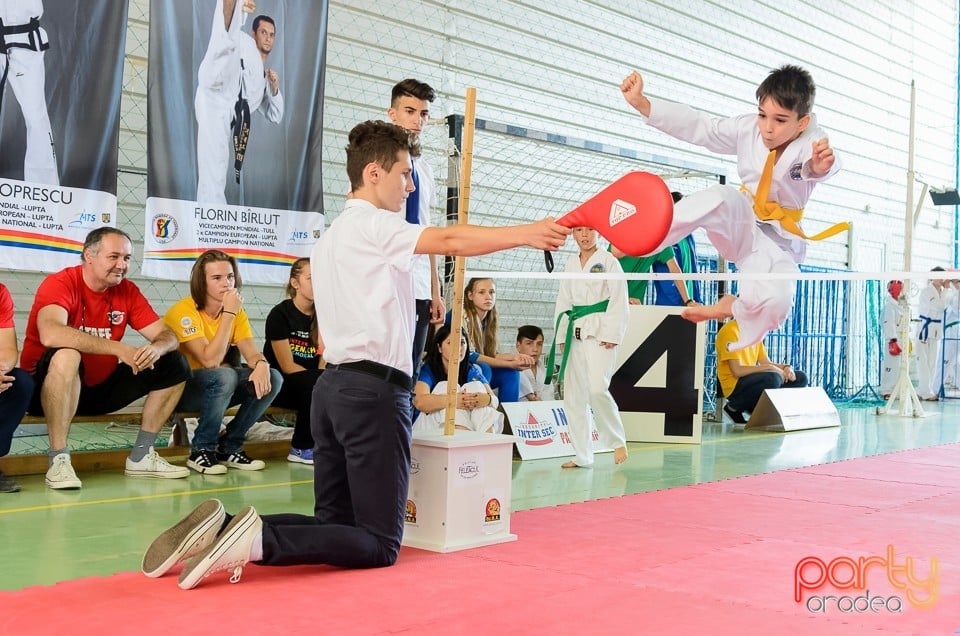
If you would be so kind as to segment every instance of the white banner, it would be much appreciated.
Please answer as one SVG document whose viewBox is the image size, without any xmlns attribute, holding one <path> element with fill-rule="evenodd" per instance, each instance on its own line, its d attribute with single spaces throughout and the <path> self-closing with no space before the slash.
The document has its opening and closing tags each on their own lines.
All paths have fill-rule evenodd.
<svg viewBox="0 0 960 636">
<path fill-rule="evenodd" d="M 517 437 L 516 447 L 522 459 L 539 459 L 571 456 L 575 455 L 568 431 L 567 420 L 562 401 L 535 401 L 531 402 L 502 402 L 501 404 L 507 416 L 512 434 Z M 591 413 L 589 417 L 592 444 L 594 452 L 608 452 L 612 449 L 601 446 Z"/>
<path fill-rule="evenodd" d="M 220 249 L 239 260 L 244 283 L 283 284 L 288 281 L 290 264 L 298 258 L 307 256 L 324 230 L 324 215 L 316 212 L 302 212 L 230 205 L 202 206 L 193 201 L 149 197 L 147 201 L 145 218 L 143 276 L 174 280 L 189 280 L 191 267 L 198 256 L 208 249 Z"/>
<path fill-rule="evenodd" d="M 50 272 L 78 264 L 85 236 L 93 229 L 103 226 L 116 226 L 116 195 L 102 191 L 34 183 L 0 178 L 0 253 L 0 267 L 11 269 Z"/>
</svg>

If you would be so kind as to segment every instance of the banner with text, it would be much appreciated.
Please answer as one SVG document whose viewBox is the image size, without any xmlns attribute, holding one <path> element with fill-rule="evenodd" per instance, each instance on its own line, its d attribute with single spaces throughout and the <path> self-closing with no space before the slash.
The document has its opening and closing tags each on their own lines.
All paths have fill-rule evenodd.
<svg viewBox="0 0 960 636">
<path fill-rule="evenodd" d="M 324 228 L 320 171 L 327 0 L 258 0 L 254 13 L 250 3 L 213 0 L 189 3 L 166 0 L 154 0 L 150 5 L 150 62 L 148 74 L 148 177 L 145 222 L 143 275 L 185 281 L 196 258 L 207 249 L 220 249 L 239 259 L 245 283 L 286 283 L 292 261 L 308 254 Z"/>
<path fill-rule="evenodd" d="M 55 271 L 78 263 L 85 235 L 94 228 L 116 224 L 119 117 L 128 3 L 111 0 L 88 0 L 82 3 L 71 0 L 5 0 L 0 3 L 0 22 L 4 31 L 0 39 L 0 241 L 0 267 L 21 270 Z"/>
<path fill-rule="evenodd" d="M 501 405 L 506 413 L 512 435 L 518 438 L 515 446 L 523 460 L 573 456 L 575 453 L 569 436 L 567 420 L 562 401 L 533 401 L 531 402 L 502 402 Z M 594 425 L 591 412 L 589 416 L 592 443 L 594 452 L 608 452 L 612 449 L 601 446 L 599 436 Z"/>
</svg>

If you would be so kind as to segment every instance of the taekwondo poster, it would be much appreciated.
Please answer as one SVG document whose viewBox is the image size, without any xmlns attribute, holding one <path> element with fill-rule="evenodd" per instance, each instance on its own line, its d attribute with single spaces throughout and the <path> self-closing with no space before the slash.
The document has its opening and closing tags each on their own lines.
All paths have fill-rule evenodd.
<svg viewBox="0 0 960 636">
<path fill-rule="evenodd" d="M 0 5 L 0 248 L 0 267 L 22 270 L 55 271 L 78 263 L 84 237 L 92 229 L 105 225 L 115 225 L 117 204 L 117 172 L 120 105 L 128 2 L 115 0 L 1 0 Z"/>
<path fill-rule="evenodd" d="M 320 171 L 327 2 L 310 0 L 153 0 L 150 4 L 150 60 L 148 78 L 148 177 L 142 274 L 158 278 L 188 280 L 193 262 L 206 249 L 220 249 L 239 259 L 246 283 L 286 283 L 292 261 L 308 254 L 324 228 Z"/>
</svg>

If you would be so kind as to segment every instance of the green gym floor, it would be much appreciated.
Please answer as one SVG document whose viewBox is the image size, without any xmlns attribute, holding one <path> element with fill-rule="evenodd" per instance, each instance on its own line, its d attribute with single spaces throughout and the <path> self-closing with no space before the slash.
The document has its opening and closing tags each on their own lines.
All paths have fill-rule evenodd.
<svg viewBox="0 0 960 636">
<path fill-rule="evenodd" d="M 230 471 L 226 476 L 203 476 L 191 473 L 189 479 L 172 481 L 125 478 L 120 471 L 80 472 L 84 487 L 79 491 L 51 491 L 44 486 L 43 474 L 18 477 L 24 488 L 17 494 L 0 494 L 0 589 L 13 590 L 70 579 L 138 569 L 142 551 L 157 534 L 206 498 L 219 497 L 230 512 L 249 504 L 264 514 L 297 511 L 308 515 L 312 509 L 312 468 L 277 459 L 269 462 L 265 471 L 249 473 Z M 928 416 L 920 418 L 875 415 L 876 407 L 840 408 L 841 427 L 784 433 L 747 432 L 730 424 L 704 423 L 701 445 L 629 443 L 630 457 L 625 465 L 614 467 L 611 454 L 599 455 L 594 469 L 561 470 L 562 459 L 513 462 L 513 510 L 520 510 L 637 493 L 960 441 L 960 399 L 938 403 L 923 403 Z"/>
</svg>

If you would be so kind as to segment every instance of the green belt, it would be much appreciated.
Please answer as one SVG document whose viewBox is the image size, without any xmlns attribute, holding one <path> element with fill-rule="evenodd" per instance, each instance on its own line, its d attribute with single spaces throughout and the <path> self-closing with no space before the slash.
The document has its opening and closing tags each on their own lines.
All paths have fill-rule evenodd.
<svg viewBox="0 0 960 636">
<path fill-rule="evenodd" d="M 555 332 L 547 362 L 547 376 L 544 384 L 550 384 L 553 377 L 557 339 L 560 321 L 564 316 L 568 316 L 568 325 L 565 338 L 566 344 L 564 348 L 557 378 L 558 383 L 562 381 L 564 374 L 570 348 L 570 343 L 573 338 L 575 321 L 581 318 L 592 314 L 606 312 L 609 302 L 609 298 L 592 305 L 576 306 L 558 315 L 555 326 Z"/>
</svg>

